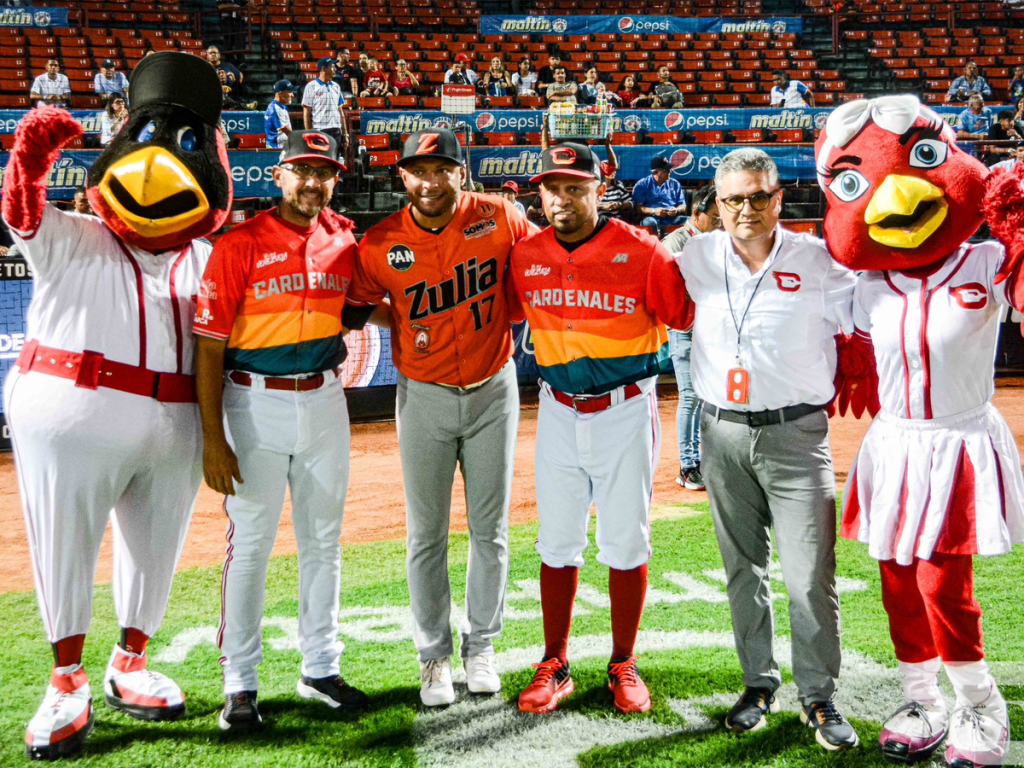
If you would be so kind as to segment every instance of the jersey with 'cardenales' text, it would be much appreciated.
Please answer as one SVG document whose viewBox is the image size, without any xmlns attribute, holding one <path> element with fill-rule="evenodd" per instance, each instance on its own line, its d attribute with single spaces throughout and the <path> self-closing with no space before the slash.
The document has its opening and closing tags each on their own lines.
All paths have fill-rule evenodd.
<svg viewBox="0 0 1024 768">
<path fill-rule="evenodd" d="M 438 234 L 422 228 L 414 220 L 409 206 L 371 228 L 360 242 L 358 259 L 348 300 L 352 304 L 377 304 L 390 294 L 393 356 L 396 367 L 409 379 L 465 388 L 492 376 L 509 360 L 513 347 L 506 293 L 508 256 L 515 242 L 529 235 L 529 224 L 505 199 L 490 195 L 461 192 L 454 218 Z"/>
<path fill-rule="evenodd" d="M 309 229 L 300 227 L 283 220 L 274 209 L 234 227 L 217 241 L 205 272 L 198 299 L 194 333 L 227 342 L 225 353 L 225 368 L 272 376 L 320 372 L 339 366 L 346 354 L 341 318 L 358 245 L 351 232 L 352 222 L 324 211 Z"/>
<path fill-rule="evenodd" d="M 607 219 L 589 241 L 569 251 L 558 241 L 553 226 L 528 238 L 513 248 L 510 270 L 516 293 L 529 324 L 540 376 L 553 388 L 572 394 L 599 394 L 658 374 L 667 356 L 667 326 L 688 330 L 693 323 L 693 307 L 686 295 L 685 284 L 672 257 L 656 238 L 617 219 Z"/>
</svg>

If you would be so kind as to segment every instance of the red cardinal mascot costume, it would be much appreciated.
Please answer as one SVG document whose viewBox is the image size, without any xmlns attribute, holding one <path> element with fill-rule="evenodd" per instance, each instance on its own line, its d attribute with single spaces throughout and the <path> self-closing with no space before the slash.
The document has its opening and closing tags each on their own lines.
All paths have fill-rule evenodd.
<svg viewBox="0 0 1024 768">
<path fill-rule="evenodd" d="M 832 257 L 860 274 L 853 304 L 857 338 L 873 345 L 880 409 L 864 440 L 846 484 L 841 535 L 867 544 L 871 555 L 880 561 L 882 596 L 907 701 L 885 723 L 880 738 L 884 753 L 903 762 L 928 756 L 946 739 L 946 761 L 957 768 L 999 764 L 1005 754 L 1008 736 L 1007 707 L 984 659 L 980 607 L 973 594 L 972 556 L 1002 554 L 1024 539 L 1024 482 L 1014 436 L 992 403 L 994 355 L 1000 319 L 1007 305 L 1021 307 L 1020 257 L 1023 250 L 1021 178 L 1003 174 L 988 179 L 988 169 L 956 146 L 954 133 L 941 117 L 909 95 L 846 103 L 831 114 L 816 146 L 817 175 L 828 201 L 824 232 Z M 982 222 L 987 206 L 995 234 L 1006 242 L 966 243 Z M 956 691 L 955 710 L 949 715 L 936 678 L 943 665 Z"/>
<path fill-rule="evenodd" d="M 172 680 L 147 670 L 146 643 L 162 622 L 174 572 L 200 484 L 202 441 L 193 379 L 191 321 L 211 244 L 199 239 L 220 227 L 230 209 L 231 193 L 226 150 L 218 125 L 222 97 L 215 71 L 198 56 L 166 52 L 146 57 L 131 77 L 132 105 L 128 122 L 89 170 L 87 195 L 98 217 L 64 212 L 46 204 L 47 176 L 63 145 L 82 131 L 69 113 L 51 106 L 31 111 L 21 121 L 3 181 L 3 215 L 33 270 L 34 296 L 28 312 L 28 340 L 5 384 L 5 410 L 10 425 L 39 605 L 55 659 L 49 686 L 26 734 L 26 755 L 51 760 L 80 750 L 94 723 L 90 687 L 81 663 L 83 642 L 90 623 L 94 574 L 102 536 L 113 509 L 114 600 L 121 631 L 103 680 L 106 703 L 142 720 L 169 720 L 185 712 L 184 695 Z"/>
</svg>

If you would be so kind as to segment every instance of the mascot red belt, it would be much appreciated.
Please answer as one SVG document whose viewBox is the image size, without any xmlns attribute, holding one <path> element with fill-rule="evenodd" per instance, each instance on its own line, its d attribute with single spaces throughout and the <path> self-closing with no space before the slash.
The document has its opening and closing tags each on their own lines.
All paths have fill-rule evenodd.
<svg viewBox="0 0 1024 768">
<path fill-rule="evenodd" d="M 883 598 L 907 702 L 886 720 L 880 739 L 884 753 L 897 760 L 927 757 L 946 738 L 946 761 L 956 768 L 1000 764 L 1006 750 L 1008 730 L 1007 706 L 984 660 L 980 607 L 973 594 L 972 556 L 1002 554 L 1024 539 L 1024 482 L 1014 436 L 990 401 L 993 394 L 993 363 L 1000 319 L 1007 306 L 1024 307 L 1020 262 L 1024 246 L 1024 195 L 1020 173 L 993 173 L 956 146 L 954 133 L 937 114 L 908 95 L 848 103 L 832 112 L 816 145 L 817 175 L 828 201 L 824 232 L 833 259 L 860 273 L 853 301 L 857 337 L 873 345 L 873 362 L 877 367 L 877 399 L 861 392 L 860 402 L 872 399 L 881 407 L 861 446 L 845 488 L 841 535 L 866 543 L 880 564 Z M 956 692 L 955 710 L 949 715 L 936 678 L 943 665 Z M 1003 243 L 967 244 L 987 213 L 992 231 Z"/>
<path fill-rule="evenodd" d="M 90 688 L 81 663 L 83 643 L 90 622 L 94 573 L 104 529 L 113 509 L 114 597 L 121 633 L 104 676 L 105 700 L 112 706 L 142 720 L 172 719 L 185 711 L 183 692 L 168 677 L 147 671 L 146 643 L 162 622 L 175 568 L 201 481 L 201 435 L 192 374 L 193 342 L 190 330 L 201 278 L 212 246 L 201 239 L 224 222 L 231 202 L 227 155 L 218 125 L 222 96 L 214 69 L 197 56 L 166 52 L 143 58 L 131 77 L 132 106 L 127 124 L 90 168 L 87 195 L 98 217 L 62 212 L 46 204 L 46 178 L 63 145 L 82 130 L 66 111 L 48 107 L 29 112 L 16 129 L 15 144 L 3 181 L 3 215 L 32 268 L 35 292 L 28 314 L 28 340 L 5 384 L 5 409 L 10 426 L 40 609 L 56 661 L 42 704 L 26 729 L 26 753 L 34 759 L 71 755 L 82 746 L 93 724 Z"/>
</svg>

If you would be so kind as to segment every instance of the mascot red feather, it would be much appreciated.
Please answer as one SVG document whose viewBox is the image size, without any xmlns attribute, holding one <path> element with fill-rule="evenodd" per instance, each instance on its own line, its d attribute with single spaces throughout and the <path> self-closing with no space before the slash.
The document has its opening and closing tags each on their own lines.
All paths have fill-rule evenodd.
<svg viewBox="0 0 1024 768">
<path fill-rule="evenodd" d="M 857 337 L 873 348 L 880 408 L 849 474 L 843 501 L 842 536 L 867 543 L 871 555 L 880 561 L 883 598 L 907 702 L 887 719 L 880 736 L 883 752 L 904 762 L 927 757 L 946 739 L 946 761 L 957 768 L 1001 764 L 1008 740 L 1007 708 L 984 658 L 980 608 L 973 594 L 972 556 L 1002 554 L 1024 539 L 1024 480 L 1014 436 L 990 401 L 994 391 L 992 367 L 1000 320 L 1006 305 L 1020 306 L 1023 208 L 1020 178 L 998 177 L 986 200 L 987 168 L 956 145 L 954 132 L 938 115 L 908 95 L 848 103 L 832 112 L 816 145 L 817 175 L 828 202 L 825 224 L 826 242 L 834 259 L 860 274 L 853 303 Z M 967 243 L 984 219 L 983 203 L 988 207 L 993 232 L 1009 245 L 1006 251 L 998 242 Z M 943 665 L 956 691 L 955 709 L 950 716 L 936 679 Z"/>
<path fill-rule="evenodd" d="M 166 52 L 145 58 L 132 73 L 130 120 L 90 168 L 87 195 L 99 217 L 63 212 L 46 204 L 47 176 L 63 145 L 82 129 L 66 111 L 46 106 L 26 114 L 16 130 L 15 145 L 3 179 L 3 215 L 33 270 L 34 296 L 28 312 L 28 339 L 5 385 L 5 409 L 11 431 L 40 609 L 56 657 L 48 688 L 26 732 L 26 754 L 33 759 L 63 758 L 80 750 L 93 726 L 90 686 L 80 661 L 91 616 L 93 581 L 101 539 L 113 509 L 114 568 L 113 593 L 122 636 L 114 646 L 104 678 L 105 702 L 141 720 L 178 718 L 185 710 L 183 693 L 171 679 L 147 669 L 146 643 L 162 621 L 175 569 L 201 480 L 201 436 L 192 369 L 191 321 L 211 244 L 201 238 L 222 226 L 232 202 L 226 149 L 218 125 L 222 96 L 214 69 L 197 56 Z"/>
</svg>

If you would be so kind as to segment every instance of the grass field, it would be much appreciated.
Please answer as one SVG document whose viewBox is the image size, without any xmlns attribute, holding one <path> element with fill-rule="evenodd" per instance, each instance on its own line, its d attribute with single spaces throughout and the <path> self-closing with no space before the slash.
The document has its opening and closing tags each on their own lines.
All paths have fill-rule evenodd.
<svg viewBox="0 0 1024 768">
<path fill-rule="evenodd" d="M 222 736 L 215 722 L 222 700 L 214 634 L 219 616 L 220 568 L 193 569 L 177 575 L 164 627 L 150 645 L 151 667 L 171 675 L 187 693 L 188 713 L 180 722 L 143 724 L 107 707 L 102 700 L 102 672 L 117 632 L 109 586 L 98 588 L 85 662 L 92 679 L 97 726 L 76 765 L 133 768 L 144 766 L 288 766 L 483 766 L 487 768 L 582 766 L 888 766 L 876 747 L 879 723 L 899 702 L 901 694 L 878 588 L 877 567 L 861 546 L 842 540 L 838 550 L 843 623 L 844 664 L 838 703 L 859 730 L 862 748 L 831 756 L 814 744 L 813 734 L 798 723 L 796 698 L 789 674 L 788 620 L 783 599 L 776 601 L 777 655 L 784 669 L 783 713 L 770 718 L 770 728 L 741 738 L 725 732 L 719 723 L 741 687 L 717 547 L 706 505 L 702 511 L 664 509 L 653 525 L 654 556 L 650 563 L 651 591 L 641 630 L 639 668 L 653 694 L 652 712 L 625 717 L 613 712 L 604 671 L 610 649 L 607 572 L 587 551 L 570 650 L 577 690 L 553 716 L 520 715 L 514 699 L 531 678 L 530 664 L 540 659 L 542 638 L 534 525 L 512 529 L 512 568 L 505 631 L 496 648 L 505 691 L 498 697 L 478 699 L 457 684 L 458 702 L 444 711 L 426 711 L 419 705 L 416 659 L 411 639 L 402 541 L 346 547 L 341 596 L 344 677 L 371 695 L 371 711 L 361 716 L 336 716 L 319 704 L 295 696 L 300 659 L 294 643 L 297 624 L 297 564 L 294 556 L 273 559 L 268 580 L 259 706 L 269 727 L 256 736 Z M 52 662 L 31 592 L 0 595 L 0 624 L 5 652 L 0 667 L 0 766 L 23 764 L 23 727 L 38 705 Z M 1024 557 L 1019 551 L 1006 557 L 977 561 L 977 593 L 985 611 L 986 646 L 992 662 L 1024 662 L 1019 586 Z M 467 537 L 452 537 L 450 564 L 454 595 L 463 594 Z M 1024 737 L 1024 712 L 1015 704 L 1010 715 L 1015 736 Z M 1008 699 L 1024 700 L 1024 687 L 1003 687 Z M 784 599 L 784 585 L 776 580 L 773 590 Z"/>
</svg>

